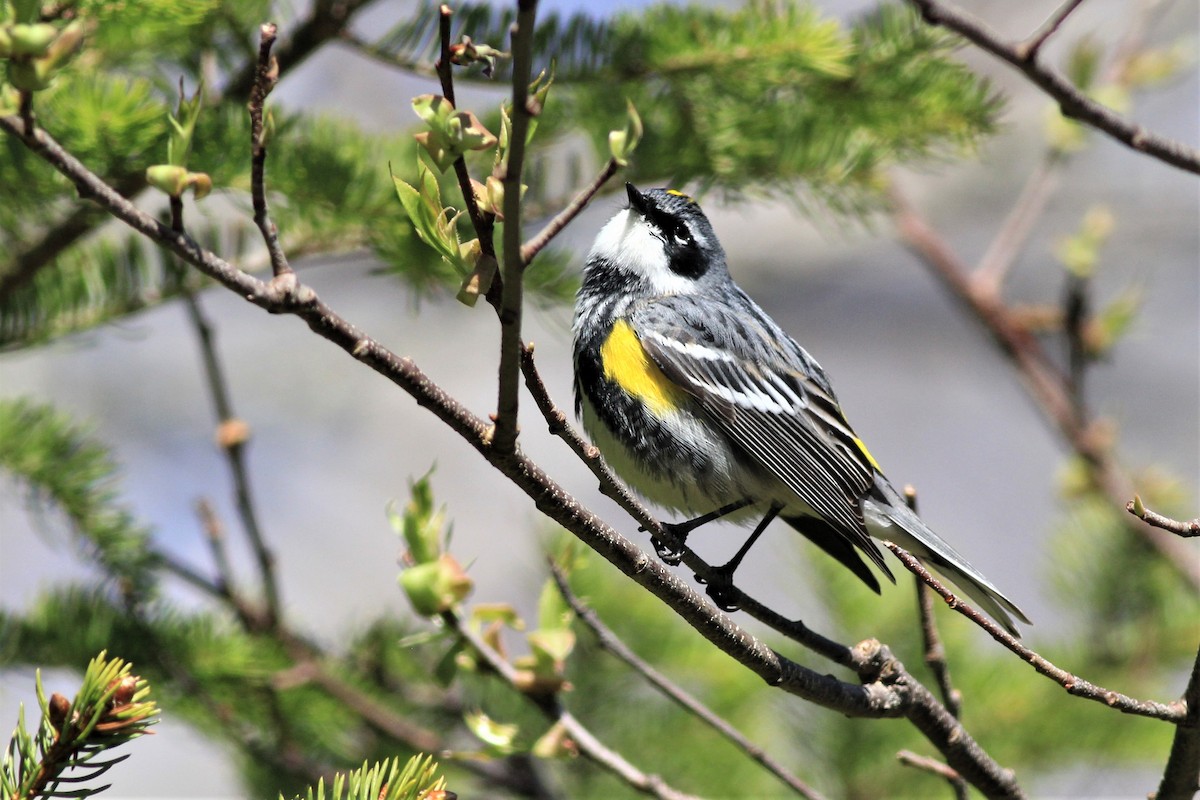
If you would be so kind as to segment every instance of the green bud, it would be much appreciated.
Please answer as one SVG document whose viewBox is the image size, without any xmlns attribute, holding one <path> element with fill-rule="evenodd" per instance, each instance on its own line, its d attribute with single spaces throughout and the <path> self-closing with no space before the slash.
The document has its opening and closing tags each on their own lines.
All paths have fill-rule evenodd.
<svg viewBox="0 0 1200 800">
<path fill-rule="evenodd" d="M 45 59 L 38 59 L 34 60 L 8 60 L 8 74 L 11 85 L 19 90 L 27 92 L 34 92 L 43 90 L 49 87 L 53 77 L 49 62 Z"/>
<path fill-rule="evenodd" d="M 626 124 L 623 130 L 614 130 L 609 133 L 609 142 L 610 154 L 620 167 L 627 166 L 628 161 L 640 142 L 643 132 L 643 126 L 639 116 L 632 102 L 627 100 L 627 117 Z"/>
<path fill-rule="evenodd" d="M 433 616 L 452 609 L 464 600 L 471 592 L 474 583 L 452 555 L 444 554 L 435 561 L 416 565 L 406 569 L 401 573 L 399 581 L 415 611 L 424 616 Z"/>
<path fill-rule="evenodd" d="M 9 33 L 11 40 L 11 56 L 16 57 L 39 58 L 46 55 L 58 34 L 58 30 L 55 26 L 48 23 L 36 23 L 34 24 L 19 24 L 11 26 Z"/>
<path fill-rule="evenodd" d="M 186 169 L 180 166 L 167 164 L 150 166 L 146 171 L 146 177 L 147 183 L 168 195 L 174 197 L 180 197 L 187 187 L 187 180 L 188 174 Z"/>
</svg>

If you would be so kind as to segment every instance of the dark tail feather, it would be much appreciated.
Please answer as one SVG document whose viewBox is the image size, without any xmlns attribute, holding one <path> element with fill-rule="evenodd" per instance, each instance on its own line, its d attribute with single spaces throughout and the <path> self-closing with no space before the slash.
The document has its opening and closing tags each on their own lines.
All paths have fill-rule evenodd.
<svg viewBox="0 0 1200 800">
<path fill-rule="evenodd" d="M 785 517 L 787 523 L 852 572 L 877 594 L 881 593 L 881 587 L 874 573 L 861 557 L 860 553 L 846 537 L 830 524 L 818 518 L 809 516 Z M 889 579 L 895 582 L 894 575 L 884 566 L 883 570 Z"/>
</svg>

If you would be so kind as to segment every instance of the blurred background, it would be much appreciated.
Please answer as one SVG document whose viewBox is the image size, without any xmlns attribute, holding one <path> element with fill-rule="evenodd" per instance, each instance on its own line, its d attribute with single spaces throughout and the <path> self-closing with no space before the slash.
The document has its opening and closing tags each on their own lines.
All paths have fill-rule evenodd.
<svg viewBox="0 0 1200 800">
<path fill-rule="evenodd" d="M 1068 455 L 982 328 L 964 314 L 896 238 L 885 216 L 849 224 L 780 199 L 732 199 L 715 192 L 700 196 L 739 281 L 830 373 L 848 416 L 894 482 L 917 487 L 923 517 L 1021 606 L 1035 623 L 1026 640 L 1035 649 L 1071 628 L 1074 610 L 1053 590 L 1057 560 L 1046 539 L 1063 517 L 1059 483 Z M 475 601 L 511 602 L 529 614 L 545 576 L 543 546 L 550 529 L 529 501 L 406 395 L 290 319 L 270 316 L 219 287 L 201 296 L 217 333 L 238 416 L 250 423 L 249 467 L 266 535 L 277 559 L 286 616 L 330 645 L 387 608 L 403 617 L 409 610 L 395 583 L 400 545 L 384 517 L 388 502 L 407 500 L 409 480 L 427 471 L 454 524 L 453 550 L 476 581 Z M 1095 205 L 1107 206 L 1116 222 L 1095 274 L 1095 297 L 1102 303 L 1136 283 L 1143 300 L 1132 331 L 1090 375 L 1087 396 L 1095 412 L 1114 421 L 1126 466 L 1158 465 L 1181 480 L 1194 503 L 1200 488 L 1200 186 L 1195 178 L 1095 135 L 1089 147 L 1069 161 L 1005 292 L 1012 303 L 1058 302 L 1064 277 L 1052 250 Z M 201 566 L 210 558 L 194 509 L 197 498 L 209 498 L 224 519 L 235 519 L 225 461 L 214 443 L 212 412 L 192 331 L 179 303 L 171 303 L 85 333 L 0 357 L 0 395 L 43 399 L 87 422 L 120 460 L 124 498 L 165 550 Z M 301 278 L 341 315 L 417 365 L 480 416 L 493 409 L 498 336 L 494 313 L 484 306 L 468 310 L 447 292 L 417 297 L 366 257 L 300 261 Z M 899 174 L 898 186 L 968 263 L 979 261 L 1042 155 L 1048 100 L 1015 71 L 968 46 L 960 57 L 991 79 L 1007 101 L 1000 134 L 986 141 L 977 158 Z M 409 98 L 438 90 L 434 80 L 406 76 L 333 43 L 286 77 L 272 98 L 280 106 L 353 117 L 368 131 L 391 132 L 413 127 Z M 227 751 L 184 725 L 167 719 L 134 755 L 141 768 L 113 770 L 111 797 L 233 797 L 243 792 Z M 29 513 L 21 487 L 0 480 L 0 605 L 20 611 L 49 586 L 89 575 L 53 515 Z M 812 593 L 811 550 L 777 527 L 754 550 L 740 576 L 767 605 L 820 626 L 822 607 Z M 521 445 L 578 497 L 643 546 L 647 543 L 525 401 Z M 1195 146 L 1200 122 L 1197 71 L 1190 67 L 1166 85 L 1139 97 L 1129 114 L 1148 128 Z M 550 305 L 529 312 L 525 330 L 551 392 L 562 408 L 570 407 L 570 307 Z M 1087 765 L 1067 768 L 1025 787 L 1036 796 L 1088 797 L 1141 795 L 1156 782 L 1156 767 L 1099 772 Z M 1088 35 L 1107 42 L 1121 34 L 1128 3 L 1093 0 L 1080 8 L 1045 57 L 1061 59 L 1065 43 Z M 1039 25 L 1055 3 L 962 2 L 1014 39 Z M 622 203 L 623 191 L 598 197 L 559 240 L 578 268 L 596 231 Z M 1151 42 L 1198 30 L 1200 6 L 1184 2 L 1164 4 L 1147 36 Z M 0 709 L 8 719 L 33 696 L 30 670 L 0 672 Z M 700 554 L 721 560 L 741 541 L 739 529 L 715 526 L 692 538 Z M 414 9 L 409 3 L 377 3 L 355 19 L 354 28 L 369 36 Z M 544 1 L 542 9 L 603 13 L 642 5 Z M 911 588 L 906 580 L 863 604 L 911 605 Z M 473 87 L 461 91 L 460 104 L 481 110 L 501 95 Z M 821 11 L 847 20 L 871 6 L 867 3 L 821 2 Z M 170 583 L 169 594 L 185 606 L 202 600 L 184 585 Z M 254 571 L 249 553 L 234 548 L 235 568 L 247 577 Z M 72 677 L 50 672 L 47 686 L 72 685 Z M 946 627 L 967 624 L 946 614 Z M 992 646 L 976 631 L 975 646 Z"/>
</svg>

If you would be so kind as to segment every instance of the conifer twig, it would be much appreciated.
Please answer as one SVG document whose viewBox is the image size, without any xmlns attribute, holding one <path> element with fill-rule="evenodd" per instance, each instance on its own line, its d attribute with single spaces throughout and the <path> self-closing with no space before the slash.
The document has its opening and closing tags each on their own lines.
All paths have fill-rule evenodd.
<svg viewBox="0 0 1200 800">
<path fill-rule="evenodd" d="M 928 23 L 948 28 L 1024 73 L 1029 80 L 1058 102 L 1063 115 L 1099 130 L 1136 151 L 1145 153 L 1163 162 L 1200 175 L 1200 152 L 1180 142 L 1149 131 L 1088 96 L 1058 71 L 1037 59 L 1037 49 L 1027 53 L 1020 43 L 1007 43 L 982 21 L 967 12 L 936 0 L 909 0 L 920 12 Z"/>
<path fill-rule="evenodd" d="M 1157 719 L 1178 725 L 1186 722 L 1188 710 L 1185 703 L 1178 701 L 1167 703 L 1137 699 L 1094 684 L 1062 669 L 1026 646 L 982 613 L 960 598 L 937 579 L 913 556 L 891 541 L 882 541 L 883 545 L 893 552 L 903 565 L 946 601 L 947 605 L 982 628 L 994 639 L 1033 667 L 1036 671 L 1060 684 L 1069 694 L 1101 703 L 1124 713 Z"/>
<path fill-rule="evenodd" d="M 560 594 L 576 614 L 577 618 L 592 632 L 601 648 L 625 663 L 666 697 L 709 726 L 766 769 L 796 794 L 809 800 L 822 800 L 822 795 L 792 773 L 728 722 L 638 656 L 609 628 L 602 622 L 598 614 L 578 597 L 571 588 L 562 570 L 551 560 L 549 566 L 553 578 Z"/>
</svg>

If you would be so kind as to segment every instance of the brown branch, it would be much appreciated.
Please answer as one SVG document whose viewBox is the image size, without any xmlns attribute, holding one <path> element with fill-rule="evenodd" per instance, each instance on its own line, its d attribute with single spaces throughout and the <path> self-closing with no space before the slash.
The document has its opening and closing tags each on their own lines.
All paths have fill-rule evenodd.
<svg viewBox="0 0 1200 800">
<path fill-rule="evenodd" d="M 950 765 L 988 796 L 1023 796 L 1010 771 L 1002 769 L 920 683 L 912 679 L 887 648 L 872 640 L 853 647 L 853 660 L 863 684 L 853 684 L 822 674 L 782 657 L 714 607 L 661 564 L 640 550 L 559 486 L 537 464 L 518 451 L 501 452 L 490 445 L 490 426 L 431 380 L 410 359 L 397 356 L 337 314 L 291 272 L 264 282 L 239 270 L 179 232 L 169 228 L 116 193 L 43 130 L 24 137 L 22 120 L 12 116 L 0 116 L 0 128 L 19 140 L 122 222 L 192 265 L 249 302 L 272 313 L 287 313 L 303 319 L 315 333 L 331 342 L 409 394 L 451 430 L 459 435 L 514 485 L 528 495 L 540 511 L 573 534 L 667 606 L 706 639 L 772 686 L 850 716 L 883 717 L 905 716 L 942 752 Z"/>
<path fill-rule="evenodd" d="M 1165 769 L 1155 797 L 1159 800 L 1168 800 L 1172 798 L 1194 798 L 1200 789 L 1200 650 L 1198 650 L 1189 681 L 1183 697 L 1188 710 L 1186 721 L 1178 725 Z"/>
<path fill-rule="evenodd" d="M 956 770 L 935 759 L 920 755 L 908 750 L 902 750 L 897 753 L 897 760 L 902 764 L 922 770 L 944 778 L 954 786 L 957 794 L 957 786 L 962 783 L 962 778 Z"/>
<path fill-rule="evenodd" d="M 757 745 L 748 739 L 732 725 L 635 654 L 616 634 L 603 623 L 596 612 L 582 601 L 571 589 L 564 573 L 551 560 L 550 571 L 560 594 L 570 606 L 578 618 L 593 634 L 600 647 L 625 663 L 666 697 L 709 726 L 774 775 L 797 795 L 814 800 L 821 800 L 823 796 L 794 775 Z"/>
<path fill-rule="evenodd" d="M 519 394 L 521 368 L 524 260 L 521 243 L 521 186 L 528 133 L 532 119 L 541 110 L 533 108 L 529 93 L 529 84 L 532 78 L 533 48 L 537 0 L 519 0 L 516 21 L 512 29 L 512 94 L 511 125 L 505 163 L 501 167 L 500 177 L 504 187 L 503 283 L 499 313 L 501 332 L 497 406 L 493 443 L 502 453 L 515 448 L 518 431 Z"/>
<path fill-rule="evenodd" d="M 909 0 L 920 12 L 928 23 L 948 28 L 1024 73 L 1028 79 L 1057 101 L 1064 116 L 1089 125 L 1137 151 L 1142 152 L 1168 164 L 1200 175 L 1200 152 L 1182 143 L 1151 132 L 1087 96 L 1058 71 L 1037 60 L 1037 51 L 1024 52 L 1021 43 L 1011 44 L 1003 41 L 998 34 L 973 15 L 935 0 Z"/>
<path fill-rule="evenodd" d="M 279 241 L 278 230 L 269 214 L 265 188 L 265 167 L 267 151 L 264 123 L 264 106 L 266 98 L 277 83 L 279 72 L 278 62 L 270 53 L 276 38 L 277 27 L 271 23 L 261 25 L 261 37 L 254 83 L 251 88 L 248 106 L 251 122 L 251 190 L 254 212 L 254 220 L 262 235 L 270 256 L 273 274 L 278 276 L 292 272 Z"/>
<path fill-rule="evenodd" d="M 1071 14 L 1082 4 L 1083 0 L 1066 0 L 1043 24 L 1035 33 L 1014 48 L 1022 59 L 1028 61 L 1034 59 L 1042 46 L 1050 37 L 1056 33 L 1067 18 Z"/>
<path fill-rule="evenodd" d="M 610 158 L 590 184 L 578 193 L 564 209 L 552 219 L 532 238 L 521 247 L 521 263 L 527 266 L 539 252 L 579 214 L 620 168 L 615 159 Z"/>
<path fill-rule="evenodd" d="M 1000 229 L 981 258 L 973 276 L 980 292 L 998 294 L 1009 272 L 1026 245 L 1035 224 L 1041 219 L 1047 203 L 1060 183 L 1061 169 L 1066 160 L 1056 151 L 1049 149 L 1029 177 Z"/>
<path fill-rule="evenodd" d="M 883 541 L 884 546 L 893 552 L 905 567 L 945 600 L 950 607 L 982 628 L 994 639 L 1033 667 L 1037 672 L 1050 678 L 1066 689 L 1069 694 L 1098 702 L 1128 714 L 1147 717 L 1177 724 L 1185 722 L 1188 711 L 1186 703 L 1179 701 L 1168 703 L 1140 700 L 1096 685 L 1060 668 L 1023 644 L 990 619 L 953 593 L 926 569 L 919 560 L 891 541 Z"/>
<path fill-rule="evenodd" d="M 557 695 L 529 690 L 526 682 L 513 665 L 467 625 L 457 613 L 452 611 L 441 614 L 442 621 L 470 646 L 491 671 L 536 707 L 552 723 L 562 726 L 581 754 L 622 780 L 633 789 L 663 800 L 697 800 L 691 796 L 671 787 L 659 776 L 642 772 L 619 754 L 606 746 L 580 722 L 563 707 Z"/>
<path fill-rule="evenodd" d="M 1073 450 L 1089 465 L 1095 487 L 1115 507 L 1121 507 L 1133 493 L 1101 438 L 1097 436 L 1070 391 L 1069 380 L 1056 366 L 1036 337 L 1018 321 L 996 292 L 970 278 L 970 270 L 945 241 L 896 189 L 892 189 L 893 218 L 899 237 L 930 269 L 932 273 L 971 316 L 981 322 L 1003 354 L 1013 363 L 1031 397 Z M 1200 589 L 1200 564 L 1186 545 L 1177 538 L 1146 525 L 1133 524 L 1130 530 L 1149 541 L 1196 589 Z"/>
<path fill-rule="evenodd" d="M 1140 498 L 1135 495 L 1135 499 L 1127 503 L 1125 507 L 1128 512 L 1141 519 L 1151 526 L 1174 533 L 1181 537 L 1188 538 L 1200 536 L 1200 518 L 1184 521 L 1175 520 L 1164 516 L 1144 506 Z"/>
</svg>

